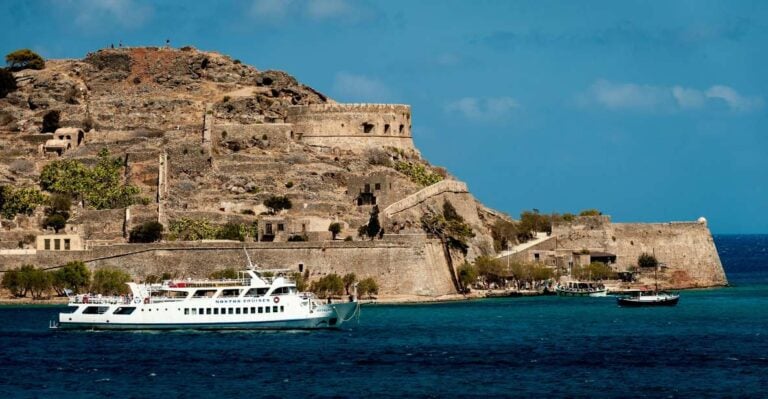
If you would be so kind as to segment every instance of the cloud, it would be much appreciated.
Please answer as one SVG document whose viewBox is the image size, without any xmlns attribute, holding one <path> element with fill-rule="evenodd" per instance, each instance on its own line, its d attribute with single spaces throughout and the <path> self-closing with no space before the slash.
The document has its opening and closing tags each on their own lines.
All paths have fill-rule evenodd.
<svg viewBox="0 0 768 399">
<path fill-rule="evenodd" d="M 140 27 L 150 19 L 154 13 L 154 9 L 151 5 L 145 4 L 141 4 L 134 0 L 67 0 L 63 1 L 56 1 L 52 3 L 74 13 L 74 22 L 81 27 L 101 27 L 105 25 L 117 24 L 123 27 Z"/>
<path fill-rule="evenodd" d="M 346 101 L 358 101 L 362 102 L 375 101 L 386 101 L 392 97 L 392 92 L 386 85 L 379 80 L 362 75 L 358 75 L 346 72 L 338 72 L 335 77 L 333 87 L 334 92 L 342 99 Z"/>
<path fill-rule="evenodd" d="M 732 109 L 745 112 L 761 108 L 764 106 L 764 100 L 759 97 L 746 97 L 741 95 L 732 88 L 727 86 L 717 85 L 709 88 L 705 94 L 707 98 L 714 99 L 718 99 L 723 101 Z"/>
<path fill-rule="evenodd" d="M 370 16 L 371 10 L 362 6 L 358 3 L 347 0 L 253 0 L 250 7 L 250 14 L 255 18 L 267 21 L 281 20 L 287 18 L 301 18 L 314 21 L 319 21 L 334 20 L 354 23 Z"/>
<path fill-rule="evenodd" d="M 745 112 L 757 110 L 764 106 L 763 98 L 743 96 L 731 87 L 722 85 L 715 85 L 705 90 L 684 87 L 679 85 L 669 87 L 663 86 L 643 85 L 632 83 L 618 83 L 605 80 L 599 80 L 594 83 L 583 93 L 577 96 L 577 102 L 583 106 L 594 106 L 611 110 L 625 110 L 655 112 L 676 112 L 684 110 L 696 110 L 723 103 L 733 112 Z"/>
<path fill-rule="evenodd" d="M 470 97 L 465 97 L 445 105 L 445 111 L 451 113 L 457 113 L 469 119 L 482 120 L 496 120 L 505 118 L 511 115 L 514 110 L 520 107 L 519 103 L 512 98 L 508 97 L 482 98 Z"/>
</svg>

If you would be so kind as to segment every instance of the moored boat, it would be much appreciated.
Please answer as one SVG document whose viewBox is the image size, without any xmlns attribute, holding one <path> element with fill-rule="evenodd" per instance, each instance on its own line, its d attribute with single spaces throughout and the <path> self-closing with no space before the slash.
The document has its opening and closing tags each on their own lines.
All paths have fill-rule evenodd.
<svg viewBox="0 0 768 399">
<path fill-rule="evenodd" d="M 258 270 L 252 268 L 239 272 L 238 279 L 166 281 L 161 284 L 147 284 L 127 283 L 131 294 L 122 296 L 78 295 L 70 297 L 69 312 L 60 313 L 57 321 L 51 323 L 51 328 L 72 329 L 146 330 L 165 329 L 302 329 L 337 328 L 359 314 L 359 304 L 355 296 L 345 303 L 325 303 L 310 293 L 300 293 L 296 288 L 295 282 L 285 274 L 286 270 Z"/>
<path fill-rule="evenodd" d="M 621 297 L 617 298 L 618 305 L 624 307 L 646 307 L 669 306 L 676 306 L 679 300 L 679 295 L 665 292 L 652 292 L 650 293 L 639 293 L 639 295 Z"/>
<path fill-rule="evenodd" d="M 600 283 L 576 281 L 568 281 L 557 285 L 556 290 L 558 296 L 569 296 L 592 297 L 602 297 L 607 295 L 607 291 L 604 285 Z"/>
</svg>

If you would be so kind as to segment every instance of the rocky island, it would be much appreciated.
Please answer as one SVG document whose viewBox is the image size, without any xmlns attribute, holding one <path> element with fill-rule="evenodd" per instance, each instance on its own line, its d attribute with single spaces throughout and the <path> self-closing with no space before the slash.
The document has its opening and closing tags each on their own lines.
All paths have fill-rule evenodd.
<svg viewBox="0 0 768 399">
<path fill-rule="evenodd" d="M 257 69 L 222 54 L 187 48 L 106 48 L 89 54 L 83 60 L 46 60 L 42 68 L 11 68 L 12 81 L 0 101 L 0 273 L 26 265 L 52 270 L 72 261 L 83 261 L 90 269 L 119 268 L 139 281 L 151 276 L 202 277 L 224 268 L 240 268 L 245 264 L 244 247 L 257 264 L 270 268 L 289 268 L 314 282 L 328 275 L 354 273 L 359 279 L 374 278 L 380 298 L 439 298 L 465 291 L 461 268 L 481 258 L 535 264 L 560 272 L 601 261 L 617 273 L 630 273 L 641 281 L 654 274 L 637 266 L 638 255 L 651 252 L 661 263 L 659 281 L 668 288 L 710 287 L 728 284 L 706 221 L 655 223 L 615 223 L 602 214 L 552 215 L 545 226 L 528 226 L 478 202 L 463 182 L 423 159 L 413 142 L 411 108 L 404 104 L 340 104 L 283 72 Z M 149 239 L 142 233 L 152 226 L 161 226 L 162 234 Z M 73 176 L 93 176 L 77 185 Z"/>
</svg>

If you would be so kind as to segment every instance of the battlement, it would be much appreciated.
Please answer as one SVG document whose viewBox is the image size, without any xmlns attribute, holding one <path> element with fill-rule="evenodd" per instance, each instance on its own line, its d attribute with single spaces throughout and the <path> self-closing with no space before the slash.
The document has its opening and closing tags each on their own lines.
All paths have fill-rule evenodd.
<svg viewBox="0 0 768 399">
<path fill-rule="evenodd" d="M 302 141 L 309 145 L 341 150 L 362 151 L 371 148 L 393 147 L 408 150 L 414 149 L 411 133 L 411 106 L 398 104 L 310 104 L 312 105 L 292 106 L 288 107 L 286 121 L 294 126 L 292 139 Z"/>
<path fill-rule="evenodd" d="M 406 113 L 410 115 L 411 111 L 410 106 L 405 104 L 383 104 L 361 103 L 351 103 L 347 104 L 335 103 L 330 104 L 321 104 L 299 105 L 288 107 L 288 116 L 312 113 L 334 113 L 365 112 L 378 113 L 385 112 L 393 112 Z"/>
</svg>

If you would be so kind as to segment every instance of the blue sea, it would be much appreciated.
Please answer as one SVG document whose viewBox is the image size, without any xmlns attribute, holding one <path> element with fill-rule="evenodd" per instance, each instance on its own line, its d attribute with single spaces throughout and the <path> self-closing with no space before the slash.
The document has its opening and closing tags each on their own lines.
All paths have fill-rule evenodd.
<svg viewBox="0 0 768 399">
<path fill-rule="evenodd" d="M 571 298 L 543 297 L 477 300 L 458 303 L 364 307 L 361 318 L 340 331 L 256 332 L 76 332 L 48 331 L 48 320 L 54 318 L 60 307 L 0 307 L 0 398 L 79 397 L 153 398 L 252 397 L 256 398 L 459 397 L 677 398 L 768 397 L 768 235 L 727 235 L 714 237 L 732 287 L 721 289 L 684 291 L 679 306 L 665 309 L 620 309 L 612 298 Z"/>
</svg>

